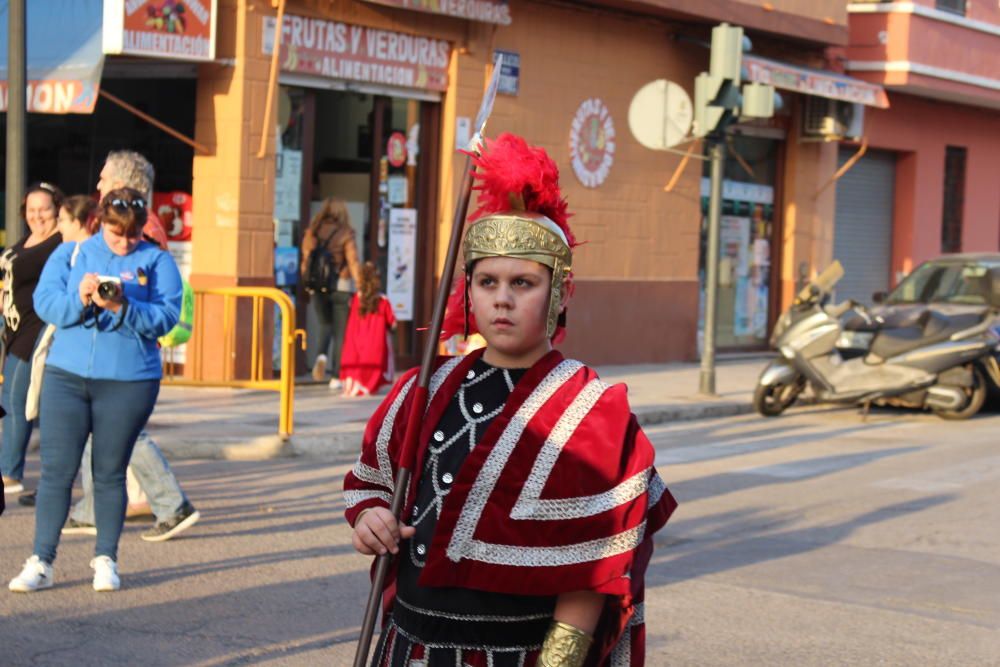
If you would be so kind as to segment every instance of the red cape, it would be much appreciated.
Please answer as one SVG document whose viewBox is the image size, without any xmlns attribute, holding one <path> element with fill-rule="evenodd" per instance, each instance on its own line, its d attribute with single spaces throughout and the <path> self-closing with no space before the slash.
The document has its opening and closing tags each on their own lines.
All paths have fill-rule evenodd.
<svg viewBox="0 0 1000 667">
<path fill-rule="evenodd" d="M 677 504 L 653 467 L 654 451 L 628 407 L 625 385 L 610 386 L 600 381 L 593 370 L 552 351 L 527 371 L 461 468 L 444 503 L 420 583 L 425 586 L 457 586 L 510 594 L 553 595 L 585 589 L 608 594 L 589 664 L 605 664 L 612 658 L 642 665 L 644 642 L 642 610 L 644 572 L 652 552 L 652 534 L 664 525 Z M 408 412 L 415 370 L 402 377 L 369 421 L 359 461 L 345 479 L 346 516 L 352 525 L 361 511 L 374 506 L 388 507 Z M 417 461 L 422 461 L 433 431 L 470 367 L 483 354 L 481 349 L 463 358 L 440 359 L 430 387 L 431 396 L 423 424 Z M 403 515 L 407 514 L 415 495 L 422 465 L 416 465 Z M 383 595 L 387 610 L 392 606 L 395 577 L 390 576 Z"/>
</svg>

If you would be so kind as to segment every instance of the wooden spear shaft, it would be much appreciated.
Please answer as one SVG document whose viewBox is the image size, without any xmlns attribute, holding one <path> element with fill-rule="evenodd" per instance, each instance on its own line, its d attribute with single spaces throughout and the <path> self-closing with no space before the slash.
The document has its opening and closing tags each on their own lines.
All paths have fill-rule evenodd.
<svg viewBox="0 0 1000 667">
<path fill-rule="evenodd" d="M 444 315 L 452 285 L 455 269 L 471 195 L 474 168 L 471 155 L 467 155 L 463 179 L 454 215 L 444 269 L 439 283 L 416 386 L 413 390 L 391 505 L 393 516 L 399 519 L 405 502 L 418 445 L 418 440 L 428 399 L 428 388 L 439 341 Z M 386 553 L 378 557 L 355 656 L 354 667 L 366 667 L 385 580 L 392 558 L 392 554 Z"/>
</svg>

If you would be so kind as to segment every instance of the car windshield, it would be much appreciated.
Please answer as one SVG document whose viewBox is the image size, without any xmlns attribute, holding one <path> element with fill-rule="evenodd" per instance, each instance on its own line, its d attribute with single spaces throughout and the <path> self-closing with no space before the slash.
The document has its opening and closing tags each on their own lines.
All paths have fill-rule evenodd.
<svg viewBox="0 0 1000 667">
<path fill-rule="evenodd" d="M 973 263 L 937 263 L 929 262 L 921 265 L 901 282 L 889 296 L 886 302 L 891 304 L 926 303 L 986 304 L 990 301 L 990 285 L 989 266 Z"/>
</svg>

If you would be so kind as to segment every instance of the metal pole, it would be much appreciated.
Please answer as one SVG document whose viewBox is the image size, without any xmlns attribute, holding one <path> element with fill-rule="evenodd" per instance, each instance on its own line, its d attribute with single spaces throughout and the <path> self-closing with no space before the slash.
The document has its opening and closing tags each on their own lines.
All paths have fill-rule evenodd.
<svg viewBox="0 0 1000 667">
<path fill-rule="evenodd" d="M 708 237 L 706 264 L 706 284 L 703 351 L 701 361 L 700 384 L 699 392 L 708 395 L 716 395 L 715 368 L 716 338 L 716 322 L 717 318 L 720 229 L 724 157 L 724 149 L 721 136 L 710 139 L 709 149 L 711 182 L 707 231 Z"/>
<path fill-rule="evenodd" d="M 8 38 L 7 101 L 5 216 L 6 246 L 11 246 L 23 237 L 23 224 L 20 213 L 21 200 L 26 187 L 26 46 L 26 23 L 25 0 L 10 0 L 8 4 Z"/>
</svg>

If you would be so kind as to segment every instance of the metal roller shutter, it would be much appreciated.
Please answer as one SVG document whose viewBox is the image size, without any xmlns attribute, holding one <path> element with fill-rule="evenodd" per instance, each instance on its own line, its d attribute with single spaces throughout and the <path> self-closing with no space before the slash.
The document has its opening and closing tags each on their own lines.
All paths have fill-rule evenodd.
<svg viewBox="0 0 1000 667">
<path fill-rule="evenodd" d="M 838 301 L 850 298 L 870 306 L 873 292 L 887 290 L 890 283 L 895 169 L 895 153 L 880 151 L 869 151 L 837 182 L 834 239 L 834 257 L 840 260 L 846 272 L 836 288 L 836 297 Z M 841 147 L 837 164 L 842 165 L 857 151 L 852 147 Z"/>
</svg>

